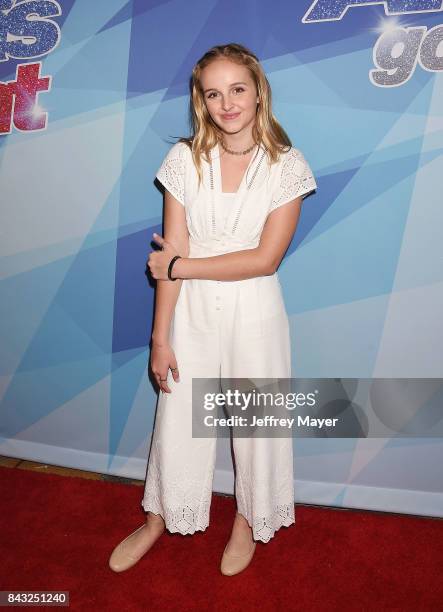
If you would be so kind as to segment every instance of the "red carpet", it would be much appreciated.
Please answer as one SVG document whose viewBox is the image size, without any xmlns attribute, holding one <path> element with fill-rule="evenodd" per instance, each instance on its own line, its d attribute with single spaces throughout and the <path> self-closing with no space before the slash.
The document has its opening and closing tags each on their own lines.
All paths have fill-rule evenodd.
<svg viewBox="0 0 443 612">
<path fill-rule="evenodd" d="M 214 495 L 211 510 L 211 523 L 207 531 L 187 536 L 166 533 L 137 565 L 126 572 L 115 574 L 107 566 L 108 558 L 115 545 L 143 522 L 145 516 L 140 506 L 142 487 L 82 479 L 1 467 L 1 590 L 70 590 L 70 609 L 86 611 L 187 610 L 260 610 L 329 611 L 337 610 L 382 611 L 435 611 L 443 609 L 442 567 L 443 520 L 359 511 L 335 510 L 305 506 L 296 506 L 296 525 L 281 529 L 268 544 L 258 543 L 254 559 L 248 568 L 238 576 L 226 577 L 219 573 L 219 561 L 230 532 L 235 509 L 233 498 Z"/>
</svg>

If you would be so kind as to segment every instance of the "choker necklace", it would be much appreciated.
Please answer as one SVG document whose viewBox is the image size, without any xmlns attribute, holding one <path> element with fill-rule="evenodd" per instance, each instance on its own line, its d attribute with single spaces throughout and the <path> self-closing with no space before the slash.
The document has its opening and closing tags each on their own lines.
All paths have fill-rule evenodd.
<svg viewBox="0 0 443 612">
<path fill-rule="evenodd" d="M 224 143 L 222 139 L 220 142 L 223 149 L 228 153 L 234 155 L 245 155 L 253 150 L 256 145 L 256 143 L 255 143 L 249 148 L 244 151 L 239 152 L 235 151 L 233 151 L 227 148 Z"/>
</svg>

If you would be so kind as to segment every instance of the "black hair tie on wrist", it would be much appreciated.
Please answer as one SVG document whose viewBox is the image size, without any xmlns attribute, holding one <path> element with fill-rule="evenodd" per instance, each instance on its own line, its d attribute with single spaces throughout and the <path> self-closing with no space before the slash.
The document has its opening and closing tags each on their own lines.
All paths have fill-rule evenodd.
<svg viewBox="0 0 443 612">
<path fill-rule="evenodd" d="M 177 276 L 176 278 L 172 278 L 171 274 L 173 265 L 177 259 L 181 258 L 181 256 L 177 255 L 171 259 L 171 260 L 168 267 L 168 276 L 169 280 L 173 281 L 177 280 Z"/>
</svg>

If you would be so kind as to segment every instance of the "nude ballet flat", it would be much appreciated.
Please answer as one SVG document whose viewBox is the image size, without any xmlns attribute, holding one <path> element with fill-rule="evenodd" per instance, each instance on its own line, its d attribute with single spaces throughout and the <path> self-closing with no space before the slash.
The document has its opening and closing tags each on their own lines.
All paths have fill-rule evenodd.
<svg viewBox="0 0 443 612">
<path fill-rule="evenodd" d="M 226 552 L 227 544 L 224 550 L 220 566 L 220 570 L 223 575 L 231 576 L 239 573 L 245 569 L 249 564 L 253 557 L 256 547 L 256 543 L 254 541 L 250 551 L 244 555 L 234 555 Z"/>
<path fill-rule="evenodd" d="M 146 526 L 144 524 L 130 534 L 115 547 L 109 559 L 109 567 L 115 572 L 121 572 L 127 570 L 138 562 L 151 547 L 156 540 L 141 554 L 134 556 L 132 553 L 128 540 L 131 536 L 140 531 Z"/>
</svg>

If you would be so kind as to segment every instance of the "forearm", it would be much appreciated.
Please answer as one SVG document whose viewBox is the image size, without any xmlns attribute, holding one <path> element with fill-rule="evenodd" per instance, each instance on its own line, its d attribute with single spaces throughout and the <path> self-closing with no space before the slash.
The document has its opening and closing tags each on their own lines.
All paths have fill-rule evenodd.
<svg viewBox="0 0 443 612">
<path fill-rule="evenodd" d="M 210 280 L 231 281 L 242 280 L 272 274 L 273 271 L 267 260 L 257 246 L 256 248 L 243 250 L 210 257 L 194 258 L 182 258 L 177 260 L 174 264 L 172 272 L 172 276 L 178 279 L 203 279 Z"/>
<path fill-rule="evenodd" d="M 167 344 L 169 341 L 169 334 L 173 311 L 174 311 L 183 280 L 179 279 L 173 283 L 167 280 L 157 280 L 155 307 L 154 325 L 152 335 L 152 341 L 157 344 Z"/>
</svg>

